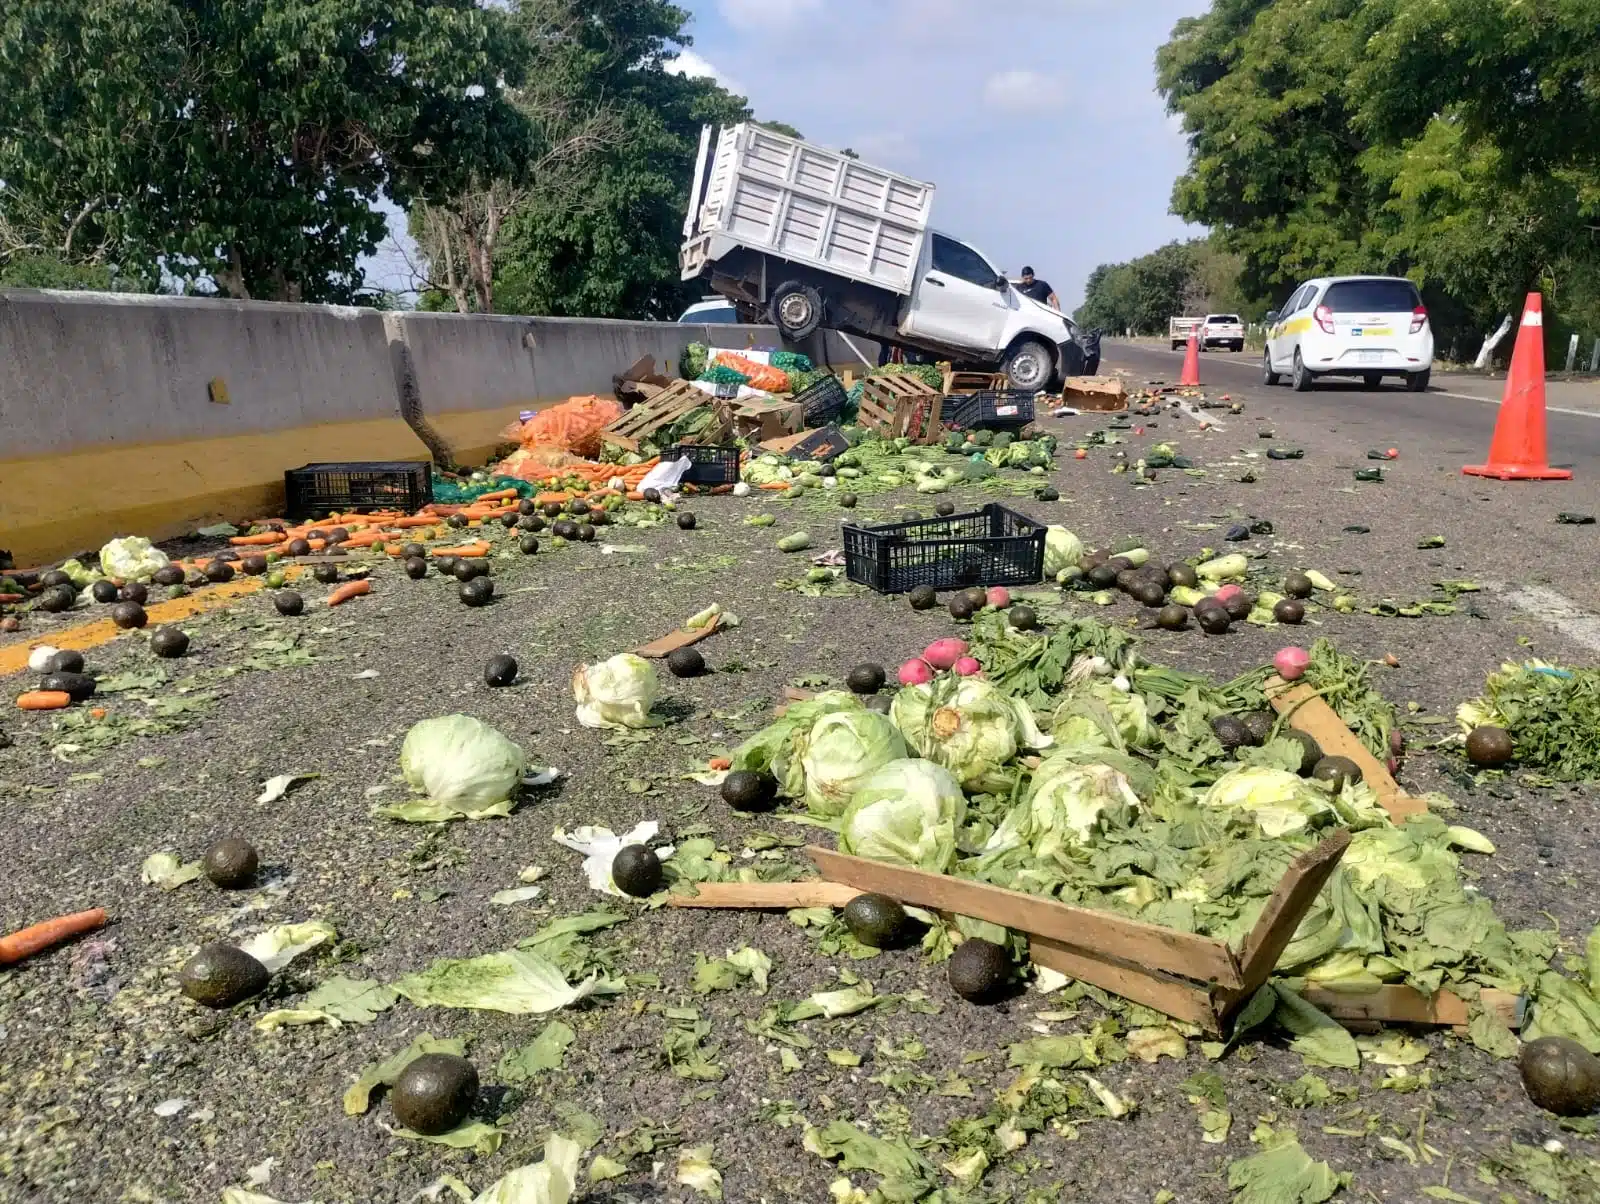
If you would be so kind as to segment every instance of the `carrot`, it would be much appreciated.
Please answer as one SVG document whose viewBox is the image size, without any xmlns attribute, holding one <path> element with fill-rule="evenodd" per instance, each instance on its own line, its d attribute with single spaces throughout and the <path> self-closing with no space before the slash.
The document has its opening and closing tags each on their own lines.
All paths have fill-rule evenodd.
<svg viewBox="0 0 1600 1204">
<path fill-rule="evenodd" d="M 485 493 L 478 496 L 475 501 L 479 503 L 484 503 L 518 498 L 518 492 L 514 487 Z"/>
<path fill-rule="evenodd" d="M 550 503 L 564 503 L 571 500 L 572 494 L 566 491 L 551 491 L 538 493 L 534 500 L 540 506 Z"/>
<path fill-rule="evenodd" d="M 488 555 L 491 550 L 491 545 L 486 542 L 477 542 L 472 544 L 446 548 L 431 549 L 430 555 L 437 558 L 447 556 L 466 559 L 482 558 Z"/>
<path fill-rule="evenodd" d="M 416 528 L 434 526 L 439 520 L 438 515 L 418 515 L 416 516 L 404 517 L 393 521 L 390 525 L 398 529 L 406 530 Z"/>
<path fill-rule="evenodd" d="M 644 495 L 641 490 L 634 489 L 630 489 L 626 495 L 627 500 L 634 501 L 644 501 Z"/>
<path fill-rule="evenodd" d="M 388 537 L 382 531 L 370 531 L 353 535 L 341 545 L 347 548 L 359 549 L 385 543 Z"/>
<path fill-rule="evenodd" d="M 30 711 L 40 711 L 62 709 L 70 705 L 72 696 L 63 691 L 32 690 L 24 693 L 17 698 L 16 705 L 19 709 Z"/>
<path fill-rule="evenodd" d="M 105 707 L 97 707 L 90 710 L 91 718 L 97 721 L 105 719 L 108 713 Z"/>
<path fill-rule="evenodd" d="M 0 939 L 0 966 L 14 964 L 33 954 L 57 945 L 75 936 L 103 928 L 107 921 L 107 913 L 102 907 L 54 918 L 20 930 Z"/>
<path fill-rule="evenodd" d="M 731 494 L 733 489 L 733 485 L 724 483 L 713 487 L 710 492 L 714 495 L 724 495 Z"/>
<path fill-rule="evenodd" d="M 355 597 L 371 594 L 371 583 L 367 578 L 344 583 L 330 593 L 327 603 L 329 607 L 337 606 Z"/>
<path fill-rule="evenodd" d="M 727 757 L 713 757 L 708 762 L 708 768 L 713 771 L 726 770 L 731 769 L 732 763 L 731 759 Z"/>
<path fill-rule="evenodd" d="M 757 486 L 759 489 L 769 491 L 781 491 L 786 490 L 791 487 L 791 482 L 775 482 L 762 483 Z"/>
<path fill-rule="evenodd" d="M 27 595 L 23 594 L 14 594 L 8 593 L 6 594 L 0 594 L 0 604 L 15 603 L 21 602 L 26 600 Z"/>
<path fill-rule="evenodd" d="M 234 546 L 270 546 L 287 540 L 288 536 L 279 531 L 272 531 L 255 535 L 247 535 L 231 537 L 228 542 Z"/>
</svg>

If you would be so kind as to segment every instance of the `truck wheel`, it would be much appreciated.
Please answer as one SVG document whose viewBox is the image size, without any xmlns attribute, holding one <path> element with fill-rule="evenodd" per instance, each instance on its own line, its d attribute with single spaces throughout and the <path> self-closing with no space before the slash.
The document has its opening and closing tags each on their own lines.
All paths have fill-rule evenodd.
<svg viewBox="0 0 1600 1204">
<path fill-rule="evenodd" d="M 1014 347 L 1005 361 L 1004 370 L 1014 389 L 1032 392 L 1046 388 L 1055 370 L 1055 360 L 1050 348 L 1043 342 L 1033 339 L 1025 339 Z"/>
<path fill-rule="evenodd" d="M 818 329 L 823 319 L 823 300 L 817 289 L 796 281 L 787 281 L 776 288 L 771 295 L 769 313 L 770 322 L 790 341 L 799 341 L 806 339 Z"/>
</svg>

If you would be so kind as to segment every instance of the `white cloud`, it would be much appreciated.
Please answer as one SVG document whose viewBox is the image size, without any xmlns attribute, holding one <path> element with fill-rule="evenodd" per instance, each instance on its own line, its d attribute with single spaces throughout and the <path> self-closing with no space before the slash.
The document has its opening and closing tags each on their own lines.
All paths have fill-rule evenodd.
<svg viewBox="0 0 1600 1204">
<path fill-rule="evenodd" d="M 985 82 L 984 101 L 992 108 L 1015 113 L 1036 113 L 1058 110 L 1065 106 L 1067 99 L 1066 87 L 1062 80 L 1027 69 L 1011 69 L 994 74 Z"/>
<path fill-rule="evenodd" d="M 720 7 L 724 18 L 737 28 L 748 31 L 781 28 L 793 25 L 802 17 L 818 11 L 822 6 L 823 0 L 720 0 Z"/>
<path fill-rule="evenodd" d="M 742 96 L 748 95 L 747 91 L 737 80 L 723 72 L 708 60 L 691 50 L 686 49 L 677 56 L 664 63 L 664 69 L 669 73 L 695 78 L 705 78 L 714 80 L 729 91 Z"/>
</svg>

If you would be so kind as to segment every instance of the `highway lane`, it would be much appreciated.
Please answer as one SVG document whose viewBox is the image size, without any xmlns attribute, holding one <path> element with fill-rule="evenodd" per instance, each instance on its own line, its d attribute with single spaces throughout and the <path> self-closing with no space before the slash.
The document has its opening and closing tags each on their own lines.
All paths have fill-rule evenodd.
<svg viewBox="0 0 1600 1204">
<path fill-rule="evenodd" d="M 1301 408 L 1378 447 L 1403 446 L 1447 456 L 1460 456 L 1459 464 L 1483 462 L 1498 415 L 1498 402 L 1479 397 L 1453 396 L 1437 386 L 1422 394 L 1408 393 L 1398 381 L 1385 381 L 1379 390 L 1369 392 L 1357 381 L 1333 380 L 1319 383 L 1309 394 L 1295 394 L 1286 383 L 1270 390 L 1261 384 L 1258 354 L 1209 352 L 1200 357 L 1203 388 L 1214 395 L 1222 390 L 1274 403 L 1274 409 Z M 1592 482 L 1600 475 L 1600 415 L 1552 412 L 1547 417 L 1550 458 L 1557 466 L 1568 467 Z M 1126 371 L 1133 385 L 1159 379 L 1175 383 L 1181 371 L 1183 354 L 1160 346 L 1107 341 L 1104 345 L 1102 372 Z M 1472 390 L 1481 393 L 1504 388 L 1500 381 L 1453 382 L 1451 392 Z"/>
</svg>

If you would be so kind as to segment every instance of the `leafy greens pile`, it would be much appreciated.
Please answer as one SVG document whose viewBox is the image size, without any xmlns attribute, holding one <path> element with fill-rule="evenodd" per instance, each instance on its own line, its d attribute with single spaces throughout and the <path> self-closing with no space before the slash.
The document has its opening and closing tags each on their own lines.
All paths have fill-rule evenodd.
<svg viewBox="0 0 1600 1204">
<path fill-rule="evenodd" d="M 1487 677 L 1485 695 L 1458 707 L 1457 719 L 1465 733 L 1482 724 L 1502 727 L 1512 737 L 1517 760 L 1557 781 L 1570 782 L 1600 779 L 1600 669 L 1587 668 L 1567 669 L 1537 660 L 1523 664 L 1507 663 Z"/>
</svg>

